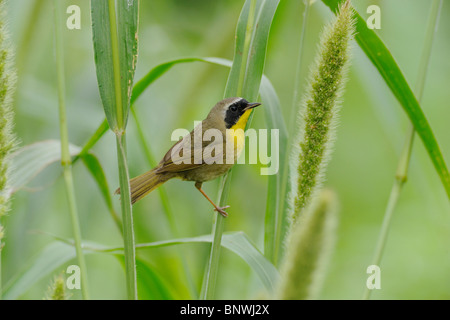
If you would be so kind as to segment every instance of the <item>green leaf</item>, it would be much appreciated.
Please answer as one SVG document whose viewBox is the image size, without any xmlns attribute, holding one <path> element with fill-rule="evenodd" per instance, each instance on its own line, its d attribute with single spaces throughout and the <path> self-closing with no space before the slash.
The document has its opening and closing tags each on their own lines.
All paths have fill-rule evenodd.
<svg viewBox="0 0 450 320">
<path fill-rule="evenodd" d="M 135 70 L 137 61 L 138 39 L 137 33 L 138 25 L 138 14 L 139 0 L 118 1 L 115 9 L 115 0 L 91 0 L 91 10 L 94 50 L 97 76 L 100 94 L 104 108 L 106 117 L 110 127 L 114 132 L 122 131 L 126 126 Z"/>
<path fill-rule="evenodd" d="M 27 292 L 32 286 L 40 280 L 50 275 L 54 271 L 69 261 L 76 258 L 76 255 L 74 246 L 58 241 L 52 243 L 47 246 L 36 256 L 13 278 L 3 287 L 3 295 L 4 299 L 11 300 L 19 298 L 23 294 Z"/>
<path fill-rule="evenodd" d="M 140 258 L 136 258 L 136 268 L 138 273 L 137 284 L 138 295 L 140 300 L 172 300 L 176 299 L 176 297 L 163 278 L 156 270 L 152 265 Z M 116 256 L 124 268 L 124 258 L 123 254 L 117 254 Z"/>
<path fill-rule="evenodd" d="M 265 256 L 271 261 L 276 261 L 283 240 L 282 237 L 283 224 L 287 219 L 280 210 L 280 201 L 283 187 L 281 184 L 281 180 L 284 174 L 284 170 L 289 169 L 283 164 L 286 163 L 288 134 L 279 100 L 274 88 L 268 78 L 263 75 L 261 83 L 260 93 L 264 107 L 266 122 L 268 130 L 279 129 L 279 158 L 277 164 L 271 163 L 271 166 L 277 165 L 279 169 L 277 174 L 268 176 L 268 188 L 266 206 L 265 223 L 264 252 Z M 272 157 L 272 161 L 276 161 L 276 157 Z M 270 141 L 269 149 L 270 151 L 272 141 Z"/>
<path fill-rule="evenodd" d="M 252 101 L 257 99 L 264 68 L 268 38 L 271 24 L 280 0 L 269 1 L 267 0 L 261 0 L 256 2 L 254 20 L 254 26 L 252 34 L 248 35 L 247 30 L 250 6 L 252 1 L 246 1 L 242 10 L 238 23 L 236 33 L 236 41 L 235 52 L 233 60 L 233 65 L 229 75 L 225 92 L 225 97 L 230 97 L 241 93 L 247 100 Z M 250 39 L 248 56 L 244 56 L 247 35 Z M 244 70 L 244 81 L 240 81 L 242 74 Z M 242 88 L 238 87 L 242 83 Z"/>
<path fill-rule="evenodd" d="M 388 86 L 401 105 L 408 116 L 421 139 L 430 157 L 446 191 L 450 199 L 450 176 L 446 164 L 431 128 L 417 100 L 399 67 L 392 55 L 381 40 L 374 31 L 368 28 L 363 18 L 355 11 L 356 25 L 356 34 L 355 38 L 359 45 L 378 70 Z M 335 13 L 336 13 L 340 0 L 321 0 Z"/>
<path fill-rule="evenodd" d="M 122 231 L 122 224 L 120 219 L 117 213 L 114 208 L 112 200 L 111 194 L 105 174 L 103 169 L 98 159 L 94 154 L 88 153 L 82 157 L 83 162 L 91 174 L 98 186 L 104 200 L 113 219 L 116 223 L 120 231 Z"/>
<path fill-rule="evenodd" d="M 61 161 L 61 145 L 59 140 L 46 140 L 22 147 L 10 155 L 11 162 L 10 185 L 10 192 L 14 193 L 24 188 L 40 173 L 52 164 Z M 88 169 L 94 179 L 111 214 L 116 223 L 121 227 L 121 223 L 114 209 L 106 177 L 103 169 L 97 157 L 87 151 L 83 154 L 83 150 L 74 144 L 69 144 L 69 152 L 72 157 L 78 158 L 82 155 L 82 160 Z"/>
<path fill-rule="evenodd" d="M 241 12 L 236 32 L 236 37 L 235 54 L 225 90 L 224 97 L 233 97 L 240 96 L 245 98 L 250 101 L 255 101 L 257 97 L 261 82 L 261 78 L 263 74 L 268 36 L 274 15 L 279 3 L 279 0 L 265 1 L 247 0 Z M 213 241 L 202 287 L 201 297 L 204 299 L 210 299 L 214 298 L 215 286 L 219 262 L 220 248 L 221 239 L 224 228 L 224 218 L 219 214 L 215 214 L 215 218 L 213 226 Z M 232 168 L 221 179 L 217 202 L 220 206 L 224 206 L 227 200 L 231 183 Z M 247 123 L 246 127 L 250 126 L 253 114 L 253 110 Z"/>
<path fill-rule="evenodd" d="M 241 232 L 231 232 L 229 233 L 224 233 L 221 245 L 233 252 L 243 259 L 252 269 L 258 276 L 268 291 L 272 291 L 274 289 L 279 277 L 278 270 L 264 256 L 251 241 L 245 233 Z M 183 238 L 138 244 L 136 246 L 136 250 L 161 247 L 187 243 L 212 242 L 212 235 L 202 235 L 202 236 Z M 124 247 L 97 248 L 93 246 L 88 249 L 103 252 L 117 253 L 122 251 Z"/>
<path fill-rule="evenodd" d="M 72 243 L 73 241 L 59 238 L 60 241 L 53 242 L 46 246 L 43 250 L 30 260 L 24 268 L 13 278 L 7 283 L 3 290 L 3 298 L 9 300 L 18 299 L 40 280 L 50 276 L 59 269 L 64 268 L 64 265 L 76 258 L 75 248 Z M 137 268 L 139 272 L 138 288 L 141 299 L 173 299 L 174 295 L 157 271 L 149 264 L 141 259 L 137 259 Z M 101 250 L 107 247 L 93 242 L 84 241 L 83 244 L 85 254 L 97 253 Z M 123 265 L 123 254 L 116 254 Z M 97 248 L 95 251 L 88 248 Z"/>
<path fill-rule="evenodd" d="M 10 155 L 11 163 L 10 183 L 11 193 L 14 193 L 23 188 L 44 169 L 50 165 L 61 160 L 61 144 L 59 140 L 44 140 L 46 141 L 37 142 L 27 146 L 22 147 Z M 81 149 L 77 146 L 70 144 L 69 147 L 69 151 L 72 156 L 77 154 Z"/>
<path fill-rule="evenodd" d="M 56 270 L 76 257 L 74 248 L 71 240 L 55 237 L 58 241 L 51 243 L 38 254 L 13 278 L 4 286 L 3 295 L 5 299 L 16 299 L 26 292 L 35 284 L 40 280 L 51 275 Z M 275 287 L 279 279 L 279 275 L 278 271 L 262 254 L 250 240 L 246 234 L 242 232 L 224 233 L 222 245 L 226 248 L 235 253 L 245 261 L 258 276 L 268 291 L 272 291 Z M 155 299 L 171 299 L 175 297 L 169 287 L 154 268 L 143 260 L 137 259 L 138 283 L 139 297 L 142 299 L 150 298 Z M 149 243 L 137 244 L 135 249 L 144 249 L 168 246 L 187 243 L 209 243 L 213 240 L 210 234 L 196 237 L 176 239 Z M 120 259 L 123 263 L 123 247 L 109 247 L 93 242 L 87 241 L 83 241 L 83 250 L 85 254 L 100 253 L 107 253 L 117 255 L 121 255 Z M 156 288 L 158 292 L 151 292 Z"/>
</svg>

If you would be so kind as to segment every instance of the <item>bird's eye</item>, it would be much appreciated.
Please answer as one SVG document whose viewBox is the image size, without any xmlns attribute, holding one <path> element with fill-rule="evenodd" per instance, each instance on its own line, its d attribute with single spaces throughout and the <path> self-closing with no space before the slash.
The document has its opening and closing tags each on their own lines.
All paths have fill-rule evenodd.
<svg viewBox="0 0 450 320">
<path fill-rule="evenodd" d="M 232 112 L 236 112 L 237 110 L 237 106 L 233 105 L 230 107 L 230 109 Z"/>
</svg>

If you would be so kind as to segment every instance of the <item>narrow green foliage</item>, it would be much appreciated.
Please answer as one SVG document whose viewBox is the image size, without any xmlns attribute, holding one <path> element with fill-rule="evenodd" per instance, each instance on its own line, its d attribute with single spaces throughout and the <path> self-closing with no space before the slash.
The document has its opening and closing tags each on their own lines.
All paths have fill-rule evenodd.
<svg viewBox="0 0 450 320">
<path fill-rule="evenodd" d="M 59 124 L 60 128 L 61 154 L 61 164 L 63 171 L 66 192 L 73 235 L 75 242 L 75 248 L 77 256 L 77 261 L 80 268 L 81 288 L 83 299 L 89 299 L 87 272 L 86 264 L 81 246 L 81 229 L 79 219 L 73 179 L 71 157 L 70 153 L 66 110 L 65 97 L 65 76 L 64 57 L 63 34 L 63 27 L 61 19 L 61 2 L 58 0 L 54 0 L 55 36 L 55 50 L 58 99 Z"/>
<path fill-rule="evenodd" d="M 295 220 L 303 208 L 307 206 L 315 192 L 321 184 L 331 150 L 337 114 L 339 110 L 339 102 L 345 83 L 345 77 L 348 66 L 350 48 L 349 43 L 354 32 L 353 10 L 348 0 L 341 8 L 336 20 L 326 27 L 322 35 L 318 55 L 314 66 L 311 71 L 310 80 L 299 119 L 300 135 L 294 142 L 299 144 L 300 150 L 294 150 L 298 171 L 297 188 L 291 188 L 296 192 L 293 217 Z"/>
<path fill-rule="evenodd" d="M 48 300 L 68 300 L 68 296 L 66 292 L 65 285 L 65 280 L 62 274 L 57 275 L 52 282 L 47 290 L 46 297 L 43 299 Z"/>
<path fill-rule="evenodd" d="M 325 269 L 331 256 L 335 241 L 335 232 L 337 221 L 337 203 L 334 193 L 325 189 L 316 200 L 312 204 L 308 206 L 304 213 L 292 227 L 288 238 L 287 253 L 282 266 L 281 274 L 282 278 L 277 293 L 277 298 L 285 300 L 317 299 L 323 281 Z"/>
<path fill-rule="evenodd" d="M 117 1 L 117 6 L 113 0 L 91 0 L 91 7 L 93 38 L 97 76 L 100 94 L 107 119 L 111 130 L 118 134 L 124 132 L 126 127 L 135 70 L 137 62 L 138 46 L 138 39 L 137 35 L 138 25 L 138 20 L 139 0 Z"/>
<path fill-rule="evenodd" d="M 138 49 L 138 26 L 139 0 L 116 1 L 112 0 L 91 0 L 91 7 L 93 38 L 98 85 L 106 117 L 111 130 L 116 134 L 116 140 L 121 200 L 123 231 L 125 250 L 125 266 L 127 293 L 128 299 L 137 299 L 137 289 L 134 234 L 132 210 L 130 198 L 128 165 L 127 164 L 126 139 L 125 134 L 136 65 Z M 97 133 L 101 135 L 101 128 Z"/>
<path fill-rule="evenodd" d="M 410 127 L 406 137 L 404 146 L 401 152 L 401 155 L 398 161 L 395 178 L 386 208 L 372 263 L 372 265 L 380 265 L 384 249 L 386 245 L 392 217 L 395 209 L 399 200 L 402 189 L 407 180 L 408 176 L 409 165 L 411 157 L 415 134 L 414 126 L 410 123 Z M 418 76 L 416 82 L 415 91 L 418 102 L 421 102 L 427 73 L 431 55 L 431 51 L 435 34 L 438 29 L 439 18 L 443 0 L 434 0 L 431 5 L 424 45 L 420 62 Z M 366 284 L 364 290 L 363 299 L 369 299 L 373 290 L 370 290 Z"/>
<path fill-rule="evenodd" d="M 438 143 L 435 137 L 431 127 L 418 101 L 406 80 L 399 66 L 389 50 L 373 30 L 368 28 L 365 20 L 356 12 L 355 14 L 356 22 L 356 32 L 355 39 L 358 44 L 377 69 L 411 121 L 415 130 L 422 141 L 446 191 L 448 197 L 450 198 L 450 174 Z M 338 6 L 339 0 L 322 0 L 332 11 L 336 13 Z"/>
</svg>

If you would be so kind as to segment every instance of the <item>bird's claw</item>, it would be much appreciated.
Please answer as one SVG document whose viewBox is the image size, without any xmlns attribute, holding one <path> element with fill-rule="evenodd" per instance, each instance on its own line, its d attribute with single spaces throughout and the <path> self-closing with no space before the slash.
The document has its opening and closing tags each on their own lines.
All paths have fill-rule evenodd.
<svg viewBox="0 0 450 320">
<path fill-rule="evenodd" d="M 218 211 L 223 217 L 227 217 L 228 215 L 226 211 L 224 210 L 230 207 L 228 204 L 227 206 L 221 207 L 217 207 L 213 210 L 216 211 Z"/>
</svg>

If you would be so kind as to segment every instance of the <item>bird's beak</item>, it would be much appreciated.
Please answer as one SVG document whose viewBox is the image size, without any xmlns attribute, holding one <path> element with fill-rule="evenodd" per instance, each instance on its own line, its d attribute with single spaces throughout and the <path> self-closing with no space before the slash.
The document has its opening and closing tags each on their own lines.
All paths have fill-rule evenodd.
<svg viewBox="0 0 450 320">
<path fill-rule="evenodd" d="M 246 107 L 245 106 L 244 111 L 252 109 L 262 104 L 260 103 L 248 103 Z"/>
</svg>

